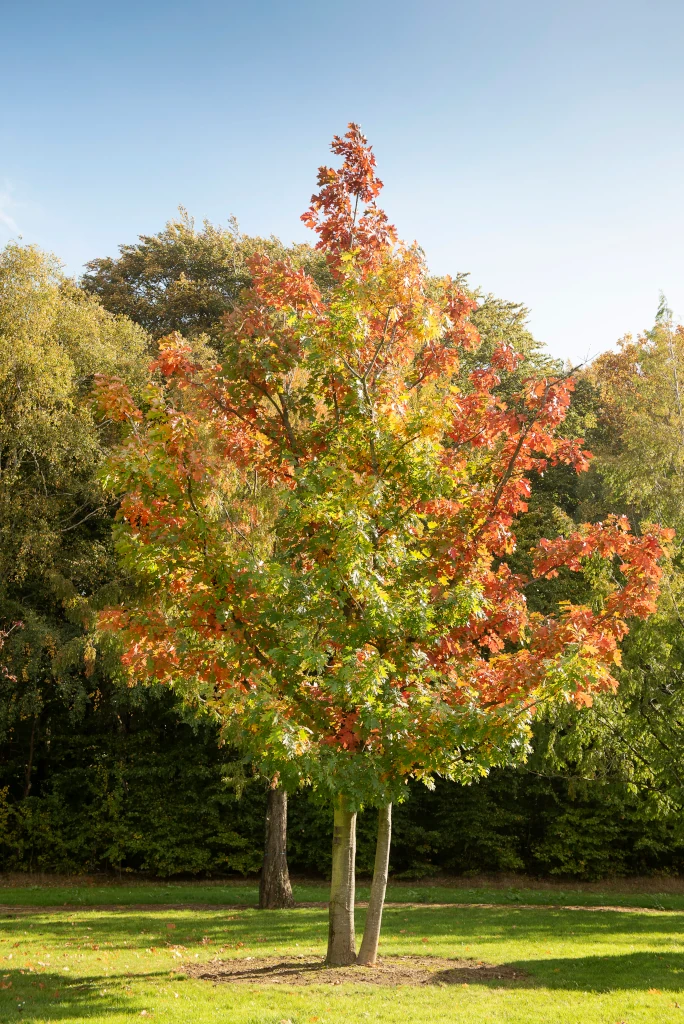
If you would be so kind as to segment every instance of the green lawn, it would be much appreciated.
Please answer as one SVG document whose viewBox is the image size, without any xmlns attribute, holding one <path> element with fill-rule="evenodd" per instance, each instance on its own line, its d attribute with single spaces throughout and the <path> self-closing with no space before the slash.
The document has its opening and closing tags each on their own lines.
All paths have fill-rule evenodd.
<svg viewBox="0 0 684 1024">
<path fill-rule="evenodd" d="M 19 885 L 0 882 L 0 905 L 32 906 L 160 904 L 201 903 L 220 906 L 233 904 L 258 905 L 258 882 L 240 881 L 201 883 L 173 882 L 159 883 L 76 882 L 72 884 L 61 884 L 58 880 L 47 884 Z M 387 890 L 387 902 L 412 902 L 424 904 L 451 903 L 493 903 L 508 906 L 519 904 L 641 907 L 662 910 L 684 910 L 684 892 L 668 892 L 622 891 L 611 886 L 582 889 L 575 885 L 563 886 L 556 884 L 535 888 L 534 882 L 521 881 L 511 885 L 469 885 L 466 881 L 459 884 L 390 883 Z M 326 902 L 329 895 L 329 887 L 324 883 L 303 882 L 293 885 L 295 897 L 299 902 Z M 367 900 L 370 889 L 368 885 L 357 885 L 357 900 Z"/>
<path fill-rule="evenodd" d="M 499 890 L 395 886 L 389 899 L 411 899 L 413 904 L 387 908 L 380 953 L 467 958 L 514 966 L 528 975 L 523 981 L 474 983 L 469 985 L 384 988 L 349 984 L 306 987 L 217 984 L 178 977 L 184 962 L 223 957 L 324 953 L 327 925 L 325 908 L 300 908 L 293 911 L 260 912 L 252 907 L 229 911 L 217 903 L 254 903 L 254 885 L 133 885 L 0 889 L 0 903 L 17 905 L 18 912 L 5 911 L 0 922 L 0 1021 L 116 1023 L 142 1017 L 182 1024 L 217 1021 L 226 1024 L 291 1024 L 376 1021 L 396 1024 L 595 1024 L 684 1023 L 684 914 L 668 910 L 590 911 L 562 909 L 562 903 L 597 904 L 596 893 L 551 893 L 545 890 Z M 106 911 L 67 907 L 48 913 L 23 913 L 21 905 L 119 903 Z M 323 887 L 307 886 L 298 888 L 298 899 L 313 901 L 326 896 Z M 604 901 L 618 906 L 639 896 L 610 892 Z M 165 903 L 213 903 L 209 909 L 170 909 Z M 442 906 L 450 901 L 498 904 L 490 908 Z M 551 909 L 519 907 L 517 903 L 556 903 Z M 132 903 L 156 904 L 152 910 L 125 909 Z M 642 906 L 654 906 L 654 897 L 644 896 Z M 358 927 L 363 925 L 364 910 L 357 910 Z"/>
</svg>

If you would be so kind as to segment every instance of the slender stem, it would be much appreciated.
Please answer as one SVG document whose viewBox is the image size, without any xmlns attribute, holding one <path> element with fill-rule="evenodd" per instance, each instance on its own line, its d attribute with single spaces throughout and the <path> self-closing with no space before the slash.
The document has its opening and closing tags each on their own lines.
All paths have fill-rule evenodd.
<svg viewBox="0 0 684 1024">
<path fill-rule="evenodd" d="M 348 800 L 342 796 L 337 796 L 334 806 L 334 819 L 331 891 L 329 907 L 329 924 L 328 947 L 326 961 L 333 966 L 346 966 L 356 962 L 354 911 L 355 895 L 356 817 L 356 812 L 350 811 Z"/>
<path fill-rule="evenodd" d="M 371 966 L 376 963 L 388 874 L 389 859 L 391 842 L 391 826 L 392 804 L 380 808 L 378 814 L 378 831 L 373 878 L 365 928 L 357 963 L 366 966 Z"/>
</svg>

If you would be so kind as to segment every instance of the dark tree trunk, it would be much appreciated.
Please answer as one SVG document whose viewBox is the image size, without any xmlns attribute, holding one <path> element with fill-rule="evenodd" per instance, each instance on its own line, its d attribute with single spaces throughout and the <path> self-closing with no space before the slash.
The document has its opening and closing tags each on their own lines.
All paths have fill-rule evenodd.
<svg viewBox="0 0 684 1024">
<path fill-rule="evenodd" d="M 382 917 L 387 883 L 391 838 L 391 820 L 392 804 L 380 808 L 378 814 L 378 831 L 374 869 L 370 898 L 362 942 L 357 962 L 361 965 L 371 966 L 376 963 Z"/>
<path fill-rule="evenodd" d="M 27 798 L 30 792 L 32 784 L 31 774 L 32 776 L 35 743 L 35 739 L 38 716 L 34 715 L 30 737 L 30 742 L 28 760 L 25 775 L 25 781 L 23 797 Z"/>
<path fill-rule="evenodd" d="M 260 909 L 273 909 L 290 908 L 294 906 L 294 902 L 289 875 L 287 860 L 287 792 L 277 785 L 269 788 L 266 821 L 264 858 L 260 882 L 259 903 Z"/>
<path fill-rule="evenodd" d="M 348 801 L 343 797 L 337 797 L 334 807 L 334 820 L 331 893 L 329 907 L 329 926 L 327 963 L 334 966 L 346 966 L 356 962 L 354 911 L 355 899 L 356 813 L 349 810 Z"/>
</svg>

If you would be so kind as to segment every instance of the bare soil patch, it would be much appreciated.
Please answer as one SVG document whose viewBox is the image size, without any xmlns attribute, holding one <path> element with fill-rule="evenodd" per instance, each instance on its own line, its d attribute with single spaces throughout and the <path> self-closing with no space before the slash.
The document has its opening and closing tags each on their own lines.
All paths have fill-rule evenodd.
<svg viewBox="0 0 684 1024">
<path fill-rule="evenodd" d="M 223 982 L 255 985 L 264 984 L 282 984 L 296 986 L 319 984 L 364 984 L 388 986 L 407 985 L 460 985 L 505 980 L 510 981 L 521 980 L 527 977 L 525 973 L 508 965 L 496 965 L 474 960 L 457 960 L 423 956 L 391 956 L 380 958 L 374 967 L 351 966 L 347 967 L 330 967 L 319 957 L 302 955 L 283 957 L 243 957 L 222 960 L 218 958 L 208 962 L 184 966 L 178 973 L 217 984 Z"/>
</svg>

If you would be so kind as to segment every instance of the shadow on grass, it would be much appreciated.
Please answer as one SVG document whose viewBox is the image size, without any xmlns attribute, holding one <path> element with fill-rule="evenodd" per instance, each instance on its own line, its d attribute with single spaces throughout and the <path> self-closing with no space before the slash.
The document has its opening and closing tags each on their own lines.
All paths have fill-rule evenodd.
<svg viewBox="0 0 684 1024">
<path fill-rule="evenodd" d="M 479 977 L 475 971 L 463 972 L 457 968 L 438 971 L 424 982 L 431 986 L 467 985 L 493 989 L 541 989 L 590 992 L 627 991 L 681 992 L 684 988 L 684 954 L 633 953 L 614 956 L 535 960 L 520 960 L 499 967 L 508 974 L 501 977 L 492 972 Z M 169 979 L 166 971 L 156 971 L 137 975 L 134 980 L 126 975 L 71 976 L 68 980 L 56 973 L 30 974 L 13 971 L 2 976 L 0 995 L 0 1019 L 4 1022 L 70 1021 L 92 1017 L 106 1018 L 113 1014 L 140 1015 L 146 1004 L 128 988 L 131 981 L 160 982 Z M 347 976 L 334 985 L 359 985 Z M 253 978 L 255 982 L 260 970 L 256 961 Z M 288 985 L 290 989 L 296 983 L 293 978 Z M 396 987 L 390 980 L 387 989 Z"/>
<path fill-rule="evenodd" d="M 115 907 L 139 904 L 152 904 L 161 906 L 171 903 L 204 903 L 218 906 L 239 903 L 258 906 L 258 884 L 237 883 L 233 885 L 208 887 L 187 885 L 167 886 L 162 885 L 126 887 L 120 886 L 55 887 L 35 885 L 16 889 L 0 886 L 0 904 L 26 910 L 32 907 L 50 907 L 67 912 L 77 908 L 104 905 Z"/>
<path fill-rule="evenodd" d="M 4 971 L 0 977 L 0 1019 L 3 1024 L 16 1020 L 28 1023 L 35 1021 L 72 1021 L 79 1018 L 102 1017 L 116 1013 L 138 1014 L 147 1007 L 131 992 L 127 991 L 131 981 L 149 981 L 168 979 L 167 972 L 151 972 L 132 979 L 126 975 L 90 975 L 80 977 L 72 973 L 68 978 L 55 972 L 29 973 L 16 970 L 11 972 Z"/>
<path fill-rule="evenodd" d="M 316 962 L 273 958 L 260 962 L 259 958 L 250 959 L 249 965 L 233 961 L 218 969 L 210 963 L 192 970 L 191 976 L 209 982 L 227 985 L 249 982 L 265 985 L 287 982 L 289 986 L 345 984 L 367 987 L 426 986 L 454 986 L 463 985 L 491 988 L 526 988 L 590 992 L 627 991 L 664 991 L 679 992 L 684 990 L 684 954 L 632 953 L 617 955 L 518 960 L 514 962 L 491 964 L 466 963 L 455 959 L 453 965 L 431 972 L 423 955 L 412 963 L 410 957 L 383 956 L 376 977 L 369 977 L 366 968 L 328 968 L 321 960 Z"/>
<path fill-rule="evenodd" d="M 684 953 L 669 953 L 640 952 L 625 954 L 571 958 L 546 958 L 542 960 L 519 960 L 510 965 L 527 976 L 512 983 L 516 987 L 544 987 L 556 990 L 560 989 L 589 992 L 626 991 L 684 991 Z"/>
<path fill-rule="evenodd" d="M 205 938 L 203 945 L 213 947 L 249 946 L 255 952 L 263 945 L 281 947 L 295 943 L 317 946 L 325 943 L 327 928 L 327 910 L 320 908 L 260 912 L 256 910 L 232 911 L 176 911 L 161 907 L 157 910 L 129 910 L 37 915 L 30 918 L 5 915 L 0 921 L 4 938 L 14 943 L 18 939 L 24 955 L 35 942 L 54 942 L 75 952 L 80 945 L 85 951 L 97 944 L 111 952 L 172 945 L 197 946 Z M 483 942 L 494 945 L 512 940 L 518 943 L 547 943 L 560 939 L 576 944 L 620 942 L 629 937 L 656 950 L 671 945 L 672 938 L 681 935 L 684 942 L 684 916 L 664 912 L 656 914 L 498 908 L 451 908 L 425 906 L 414 908 L 386 908 L 383 923 L 383 941 L 410 946 L 424 938 L 439 944 Z M 365 910 L 355 914 L 359 931 L 364 926 Z M 449 949 L 442 947 L 440 955 L 449 955 Z M 498 956 L 493 947 L 486 956 Z"/>
<path fill-rule="evenodd" d="M 7 915 L 0 917 L 0 929 L 5 940 L 21 947 L 20 956 L 32 955 L 32 946 L 46 942 L 56 943 L 61 951 L 77 952 L 82 948 L 85 953 L 97 947 L 110 952 L 129 952 L 175 945 L 213 947 L 252 944 L 284 945 L 297 943 L 320 944 L 325 942 L 327 931 L 327 911 L 318 909 L 269 911 L 243 910 L 177 911 L 160 906 L 159 910 L 138 910 L 104 911 L 96 913 L 74 911 L 66 915 L 45 914 L 29 917 Z"/>
</svg>

